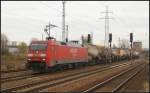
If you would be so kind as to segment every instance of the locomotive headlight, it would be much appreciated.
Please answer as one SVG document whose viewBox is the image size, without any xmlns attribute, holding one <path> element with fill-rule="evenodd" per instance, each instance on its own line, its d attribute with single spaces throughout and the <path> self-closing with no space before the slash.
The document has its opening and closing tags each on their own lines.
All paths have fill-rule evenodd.
<svg viewBox="0 0 150 93">
<path fill-rule="evenodd" d="M 40 54 L 41 57 L 46 57 L 46 54 Z"/>
<path fill-rule="evenodd" d="M 30 60 L 32 59 L 27 59 Z"/>
<path fill-rule="evenodd" d="M 47 59 L 42 59 L 44 61 Z"/>
<path fill-rule="evenodd" d="M 32 57 L 34 55 L 32 54 L 27 54 L 28 57 Z"/>
</svg>

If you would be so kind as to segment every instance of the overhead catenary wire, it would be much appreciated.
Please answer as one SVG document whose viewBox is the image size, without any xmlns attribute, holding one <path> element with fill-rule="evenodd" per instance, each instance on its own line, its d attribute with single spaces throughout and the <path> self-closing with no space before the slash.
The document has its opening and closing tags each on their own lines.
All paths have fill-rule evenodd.
<svg viewBox="0 0 150 93">
<path fill-rule="evenodd" d="M 94 30 L 98 31 L 101 29 L 97 29 L 96 26 L 94 26 L 87 21 L 80 18 L 79 17 L 71 16 L 66 15 L 66 17 L 71 17 L 73 19 L 79 20 L 85 23 L 89 26 L 93 28 L 91 29 L 96 29 Z M 53 7 L 50 7 L 50 6 L 46 4 L 41 1 L 40 2 L 41 4 L 47 7 L 55 10 L 61 14 L 63 12 Z M 58 27 L 61 29 L 63 28 Z"/>
<path fill-rule="evenodd" d="M 119 20 L 123 25 L 127 26 L 131 30 L 131 32 L 133 32 L 135 31 L 134 28 L 132 26 L 129 26 L 129 24 L 128 23 L 126 23 L 126 21 L 117 15 L 116 13 L 113 12 L 112 15 L 114 15 L 116 18 L 115 19 L 112 18 L 113 19 L 113 21 L 116 21 L 117 22 L 116 20 Z M 100 3 L 102 6 L 105 6 L 105 4 Z M 117 19 L 115 20 L 115 19 Z"/>
<path fill-rule="evenodd" d="M 41 21 L 43 20 L 41 20 L 38 18 L 37 18 L 30 16 L 24 16 L 27 18 L 35 20 Z M 35 26 L 35 24 L 30 23 L 32 26 L 29 27 L 29 26 L 28 27 L 32 29 L 35 28 L 37 28 L 37 26 Z M 13 16 L 9 14 L 8 16 L 15 17 L 22 17 L 22 15 L 15 15 Z M 32 33 L 36 33 L 34 32 L 39 33 L 41 34 L 43 32 L 39 31 L 35 30 L 37 31 L 29 31 Z M 22 24 L 26 25 L 25 24 L 27 25 L 28 24 L 29 25 L 29 23 L 25 22 Z"/>
<path fill-rule="evenodd" d="M 97 31 L 101 30 L 99 28 L 95 28 L 97 27 L 91 24 L 93 23 L 91 23 L 87 20 L 81 19 L 83 18 L 79 18 L 72 16 L 67 15 L 69 16 L 67 17 L 71 17 L 70 18 L 79 20 L 85 23 L 90 27 L 93 29 L 95 29 Z M 63 12 L 59 10 L 46 4 L 41 1 L 40 2 L 40 3 L 48 8 L 50 8 L 57 11 L 57 12 L 61 13 Z M 60 27 L 58 27 L 58 29 L 63 29 Z"/>
<path fill-rule="evenodd" d="M 117 17 L 118 21 L 119 19 L 120 21 L 121 22 L 129 28 L 130 28 L 131 32 L 135 31 L 134 30 L 134 28 L 128 25 L 125 20 L 121 18 L 117 15 L 114 13 L 113 15 Z"/>
<path fill-rule="evenodd" d="M 121 22 L 125 25 L 130 28 L 131 32 L 135 31 L 134 28 L 128 25 L 125 20 L 120 17 L 115 13 L 112 14 L 116 17 L 118 18 L 115 18 L 121 21 L 119 22 Z M 102 8 L 103 7 L 106 5 L 102 3 L 99 3 L 97 4 L 101 4 Z M 114 19 L 113 18 L 113 20 L 114 20 Z"/>
<path fill-rule="evenodd" d="M 63 12 L 53 7 L 50 7 L 50 6 L 46 4 L 41 1 L 40 2 L 40 3 L 48 8 L 55 10 L 60 13 L 61 13 Z"/>
<path fill-rule="evenodd" d="M 127 32 L 133 32 L 135 30 L 133 28 L 127 25 L 127 24 L 123 19 L 122 21 L 120 17 L 119 19 L 116 15 L 115 17 L 117 17 L 115 21 L 115 19 L 112 20 L 115 22 L 121 26 L 124 26 L 128 28 L 130 30 Z M 128 36 L 128 34 L 125 34 L 125 36 Z M 120 24 L 121 22 L 122 24 L 123 25 Z M 120 23 L 118 23 L 118 22 L 119 22 Z"/>
<path fill-rule="evenodd" d="M 92 31 L 96 31 L 101 32 L 103 30 L 100 28 L 98 28 L 94 25 L 91 24 L 93 23 L 86 20 L 84 20 L 81 18 L 73 16 L 70 16 L 66 15 L 66 17 L 69 17 L 73 19 L 80 20 L 80 22 L 83 22 L 88 25 L 89 28 L 90 26 Z M 58 12 L 62 13 L 63 12 L 55 8 L 50 7 L 46 4 L 40 3 L 49 8 L 51 8 L 57 11 Z M 59 28 L 61 29 L 60 26 Z M 87 15 L 86 14 L 86 16 L 87 16 Z M 90 32 L 91 32 L 91 31 L 90 30 Z"/>
<path fill-rule="evenodd" d="M 106 7 L 106 11 L 105 12 L 101 12 L 101 13 L 105 13 L 105 17 L 100 19 L 105 19 L 105 39 L 104 46 L 108 47 L 109 45 L 108 39 L 109 29 L 109 19 L 113 19 L 109 17 L 109 13 L 113 13 L 108 10 L 108 5 L 104 6 Z"/>
</svg>

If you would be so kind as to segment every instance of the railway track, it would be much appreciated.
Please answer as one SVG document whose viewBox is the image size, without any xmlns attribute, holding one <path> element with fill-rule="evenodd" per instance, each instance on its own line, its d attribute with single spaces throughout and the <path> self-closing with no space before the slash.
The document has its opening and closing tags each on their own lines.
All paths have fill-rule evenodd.
<svg viewBox="0 0 150 93">
<path fill-rule="evenodd" d="M 15 81 L 19 80 L 29 78 L 37 77 L 41 75 L 43 75 L 43 76 L 51 74 L 52 73 L 45 73 L 47 74 L 43 73 L 31 73 L 29 74 L 30 73 L 26 74 L 14 76 L 3 78 L 1 78 L 1 82 L 4 83 L 10 82 L 13 81 L 17 80 Z M 105 68 L 106 67 L 108 66 L 101 66 Z M 120 64 L 122 63 L 118 63 L 116 64 Z M 25 71 L 27 71 L 26 69 Z M 17 72 L 19 72 L 18 70 Z M 8 76 L 10 76 L 9 74 Z M 99 69 L 99 68 L 98 67 L 98 69 Z M 96 69 L 95 68 L 95 70 L 96 70 Z M 24 71 L 24 70 L 23 69 L 23 71 Z M 16 72 L 16 71 L 15 70 L 15 72 Z"/>
<path fill-rule="evenodd" d="M 5 73 L 3 73 L 2 72 L 1 80 L 2 83 L 13 81 L 17 80 L 15 81 L 27 78 L 30 78 L 35 77 L 41 75 L 49 75 L 47 74 L 34 73 L 30 70 L 24 69 L 20 70 L 10 71 L 1 71 Z M 26 73 L 24 72 L 29 72 L 29 73 L 21 75 L 14 75 L 16 76 L 12 75 L 8 75 L 11 74 L 22 73 Z M 10 76 L 8 77 L 7 78 L 5 74 L 7 74 L 7 76 Z M 2 78 L 3 74 L 5 77 L 3 77 Z M 104 65 L 104 67 L 105 67 L 105 66 Z"/>
<path fill-rule="evenodd" d="M 27 69 L 19 69 L 21 70 L 17 70 L 5 71 L 1 71 L 2 74 L 9 73 L 18 72 L 23 71 L 27 71 Z"/>
<path fill-rule="evenodd" d="M 1 81 L 2 83 L 11 81 L 16 80 L 18 80 L 26 78 L 36 76 L 34 75 L 38 73 L 35 73 L 30 70 L 20 70 L 22 71 L 17 71 L 5 73 L 3 73 L 1 77 Z"/>
<path fill-rule="evenodd" d="M 11 88 L 2 89 L 1 91 L 4 92 L 10 91 L 17 92 L 27 92 L 38 91 L 45 88 L 58 85 L 59 84 L 60 84 L 73 80 L 88 76 L 94 74 L 98 73 L 99 72 L 100 72 L 114 68 L 120 67 L 123 66 L 130 65 L 130 63 L 123 63 L 125 64 L 121 64 L 113 66 L 107 67 L 109 66 L 101 68 L 90 71 L 83 72 L 72 74 L 66 76 L 60 77 L 53 79 L 45 80 L 33 83 L 28 84 L 24 84 L 20 86 L 18 86 Z"/>
<path fill-rule="evenodd" d="M 145 65 L 143 64 L 144 65 L 139 65 L 135 67 L 129 69 L 116 75 L 115 75 L 112 77 L 108 79 L 107 79 L 104 81 L 94 86 L 89 88 L 89 89 L 84 90 L 84 92 L 118 92 L 125 84 L 139 73 L 144 69 Z"/>
<path fill-rule="evenodd" d="M 33 71 L 31 70 L 24 69 L 24 70 L 11 71 L 5 72 L 1 71 L 2 77 L 1 78 L 13 77 L 11 75 L 15 74 L 19 74 L 31 72 Z M 9 75 L 10 75 L 10 76 L 9 77 Z"/>
<path fill-rule="evenodd" d="M 8 75 L 10 77 L 4 77 L 6 78 L 1 77 L 1 81 L 2 83 L 14 81 L 17 80 L 15 81 L 27 78 L 37 77 L 41 75 L 49 75 L 49 73 L 44 74 L 46 73 L 42 74 L 44 73 L 29 73 L 27 74 L 20 75 L 14 76 Z M 12 72 L 10 73 L 8 71 L 7 75 L 9 73 L 10 74 L 12 74 Z M 26 70 L 20 70 L 23 71 L 28 71 Z M 13 71 L 16 72 L 21 72 L 19 71 Z M 106 67 L 105 65 L 104 67 Z M 50 74 L 51 74 L 51 73 L 50 72 Z"/>
<path fill-rule="evenodd" d="M 28 74 L 15 76 L 13 77 L 1 78 L 1 82 L 3 83 L 13 81 L 21 80 L 22 79 L 35 77 L 40 75 L 42 74 L 36 73 L 31 73 L 33 74 Z"/>
</svg>

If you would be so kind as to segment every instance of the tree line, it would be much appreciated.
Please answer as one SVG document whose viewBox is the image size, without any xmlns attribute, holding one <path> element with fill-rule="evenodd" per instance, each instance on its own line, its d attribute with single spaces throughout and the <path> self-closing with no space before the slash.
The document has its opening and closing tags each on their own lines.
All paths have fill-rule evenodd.
<svg viewBox="0 0 150 93">
<path fill-rule="evenodd" d="M 1 55 L 10 55 L 11 53 L 9 51 L 9 42 L 10 42 L 7 36 L 3 33 L 1 33 Z M 20 54 L 24 54 L 27 53 L 27 44 L 24 42 L 19 43 L 16 47 L 18 48 Z"/>
</svg>

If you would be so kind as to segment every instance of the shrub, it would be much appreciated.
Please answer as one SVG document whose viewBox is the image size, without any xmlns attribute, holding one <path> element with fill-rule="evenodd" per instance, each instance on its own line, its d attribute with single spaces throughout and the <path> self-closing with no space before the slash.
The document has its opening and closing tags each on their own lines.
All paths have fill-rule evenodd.
<svg viewBox="0 0 150 93">
<path fill-rule="evenodd" d="M 9 51 L 7 51 L 9 50 L 5 48 L 1 48 L 1 55 L 10 55 Z"/>
</svg>

